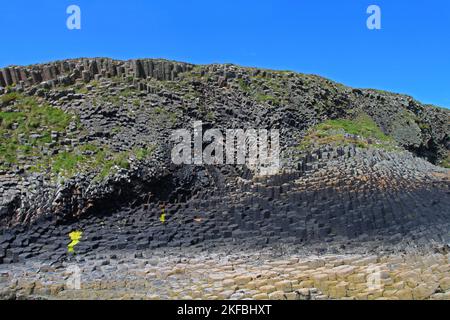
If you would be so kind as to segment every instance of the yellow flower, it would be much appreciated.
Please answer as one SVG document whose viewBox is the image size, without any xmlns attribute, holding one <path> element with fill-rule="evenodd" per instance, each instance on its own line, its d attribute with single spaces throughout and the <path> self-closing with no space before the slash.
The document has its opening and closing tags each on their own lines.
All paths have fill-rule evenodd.
<svg viewBox="0 0 450 320">
<path fill-rule="evenodd" d="M 73 253 L 74 251 L 74 246 L 78 244 L 79 243 L 83 233 L 82 231 L 74 231 L 70 233 L 69 232 L 69 236 L 72 241 L 68 244 L 68 251 L 69 253 Z"/>
</svg>

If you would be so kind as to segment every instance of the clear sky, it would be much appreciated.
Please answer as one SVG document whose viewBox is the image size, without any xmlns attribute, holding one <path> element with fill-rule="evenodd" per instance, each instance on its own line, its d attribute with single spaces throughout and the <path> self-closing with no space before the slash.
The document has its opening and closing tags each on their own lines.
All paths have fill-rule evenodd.
<svg viewBox="0 0 450 320">
<path fill-rule="evenodd" d="M 29 64 L 67 58 L 105 56 L 120 59 L 144 57 L 171 59 L 196 63 L 229 63 L 318 74 L 354 87 L 374 88 L 408 94 L 423 102 L 450 108 L 450 0 L 245 0 L 130 0 L 126 1 L 82 0 L 49 0 L 31 1 L 13 0 L 0 3 L 0 28 L 2 35 L 0 50 L 0 67 L 12 64 Z M 366 26 L 367 6 L 377 4 L 381 9 L 381 30 L 369 30 Z M 74 4 L 81 8 L 81 30 L 70 30 L 66 27 L 67 7 Z"/>
</svg>

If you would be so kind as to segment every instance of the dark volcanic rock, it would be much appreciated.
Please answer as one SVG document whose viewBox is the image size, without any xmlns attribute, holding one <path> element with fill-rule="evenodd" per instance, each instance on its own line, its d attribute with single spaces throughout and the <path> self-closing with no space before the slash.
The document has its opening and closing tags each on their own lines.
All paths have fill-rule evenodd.
<svg viewBox="0 0 450 320">
<path fill-rule="evenodd" d="M 381 235 L 389 241 L 398 241 L 399 235 L 412 234 L 419 238 L 429 233 L 442 238 L 449 223 L 449 197 L 448 170 L 431 165 L 447 159 L 449 150 L 449 111 L 422 104 L 407 96 L 373 90 L 353 89 L 316 76 L 227 65 L 196 66 L 192 64 L 152 59 L 121 61 L 103 58 L 69 60 L 23 67 L 17 66 L 0 69 L 1 110 L 15 115 L 26 107 L 46 106 L 62 112 L 58 123 L 48 121 L 39 127 L 32 118 L 28 123 L 33 130 L 22 130 L 20 119 L 10 122 L 1 122 L 1 143 L 18 144 L 14 154 L 0 157 L 0 225 L 5 229 L 0 238 L 0 259 L 9 262 L 52 251 L 50 258 L 57 261 L 63 254 L 68 232 L 77 228 L 83 229 L 88 240 L 80 250 L 129 249 L 190 246 L 219 241 L 249 241 L 260 244 L 274 243 L 282 239 L 287 242 L 334 241 L 338 239 Z M 184 128 L 191 130 L 194 120 L 202 120 L 205 128 L 231 129 L 242 128 L 279 129 L 283 168 L 277 174 L 265 177 L 244 166 L 174 166 L 169 155 L 174 144 L 169 138 L 173 129 Z M 299 154 L 296 148 L 310 128 L 328 119 L 350 118 L 361 113 L 368 115 L 397 145 L 392 152 L 377 148 L 375 142 L 363 141 L 370 146 L 364 150 L 355 146 L 361 137 L 347 135 L 355 144 L 341 146 L 323 145 Z M 6 229 L 13 225 L 23 225 L 28 229 Z M 164 224 L 159 219 L 164 209 L 167 214 Z"/>
</svg>

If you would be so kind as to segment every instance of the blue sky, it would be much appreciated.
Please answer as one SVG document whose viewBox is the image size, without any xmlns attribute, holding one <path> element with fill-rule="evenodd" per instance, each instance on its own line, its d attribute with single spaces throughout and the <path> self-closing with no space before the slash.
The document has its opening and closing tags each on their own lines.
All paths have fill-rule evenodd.
<svg viewBox="0 0 450 320">
<path fill-rule="evenodd" d="M 203 0 L 130 0 L 126 1 L 80 0 L 53 0 L 25 1 L 2 1 L 0 8 L 0 29 L 3 35 L 0 57 L 0 67 L 12 64 L 28 64 L 68 58 L 103 56 L 121 59 L 144 57 L 158 57 L 196 63 L 228 62 L 237 64 L 318 74 L 354 87 L 374 88 L 409 94 L 423 102 L 450 108 L 450 0 L 413 1 L 409 0 L 272 0 L 229 0 L 225 1 Z M 375 4 L 381 8 L 382 30 L 370 30 L 366 28 L 367 6 Z M 68 30 L 66 26 L 66 8 L 73 3 L 81 8 L 81 30 Z"/>
</svg>

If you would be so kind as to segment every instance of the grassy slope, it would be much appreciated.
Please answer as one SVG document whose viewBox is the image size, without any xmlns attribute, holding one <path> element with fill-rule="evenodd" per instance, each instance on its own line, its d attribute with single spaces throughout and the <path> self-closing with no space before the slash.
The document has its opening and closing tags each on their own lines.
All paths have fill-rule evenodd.
<svg viewBox="0 0 450 320">
<path fill-rule="evenodd" d="M 346 145 L 351 143 L 363 148 L 369 147 L 369 146 L 391 150 L 397 148 L 392 138 L 384 134 L 374 121 L 370 117 L 365 114 L 362 114 L 353 119 L 342 119 L 328 120 L 310 129 L 298 147 L 302 150 L 305 150 L 315 145 L 333 144 L 334 145 Z"/>
<path fill-rule="evenodd" d="M 70 177 L 76 173 L 95 169 L 98 173 L 97 177 L 101 179 L 107 176 L 119 168 L 129 168 L 129 159 L 133 157 L 139 160 L 144 160 L 152 154 L 152 148 L 148 149 L 139 148 L 125 152 L 115 153 L 107 145 L 87 144 L 67 148 L 59 142 L 52 139 L 52 133 L 67 135 L 70 122 L 78 121 L 76 116 L 45 104 L 39 104 L 36 99 L 15 93 L 10 93 L 1 97 L 0 104 L 0 159 L 0 169 L 7 169 L 16 165 L 21 166 L 21 161 L 30 165 L 26 170 L 33 172 L 47 172 L 64 177 Z"/>
</svg>

